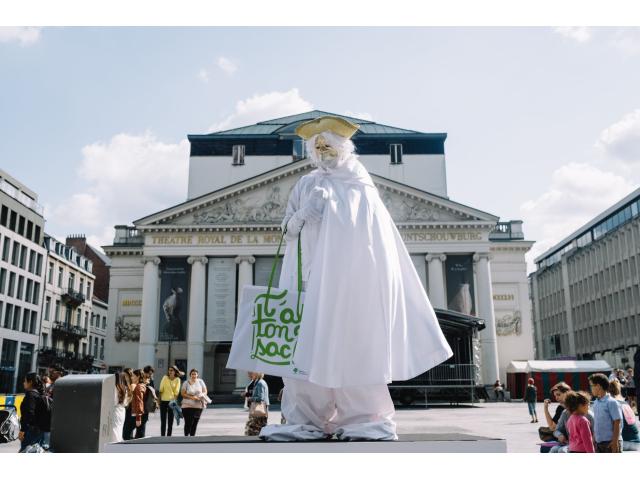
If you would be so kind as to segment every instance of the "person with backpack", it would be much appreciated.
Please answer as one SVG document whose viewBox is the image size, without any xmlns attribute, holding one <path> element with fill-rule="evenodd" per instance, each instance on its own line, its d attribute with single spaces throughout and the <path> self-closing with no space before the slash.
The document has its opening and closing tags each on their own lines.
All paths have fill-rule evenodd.
<svg viewBox="0 0 640 480">
<path fill-rule="evenodd" d="M 20 452 L 25 451 L 29 446 L 37 444 L 42 446 L 45 432 L 50 432 L 51 420 L 51 403 L 50 398 L 45 393 L 44 385 L 38 375 L 34 372 L 30 372 L 24 377 L 23 384 L 25 392 L 25 396 L 20 406 L 21 417 L 19 439 L 21 443 L 20 448 Z"/>
</svg>

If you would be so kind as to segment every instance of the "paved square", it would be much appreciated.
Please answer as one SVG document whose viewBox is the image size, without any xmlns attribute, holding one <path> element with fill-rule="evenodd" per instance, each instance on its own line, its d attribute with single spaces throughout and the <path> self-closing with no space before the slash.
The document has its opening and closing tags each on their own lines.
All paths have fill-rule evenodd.
<svg viewBox="0 0 640 480">
<path fill-rule="evenodd" d="M 427 409 L 418 407 L 398 409 L 395 418 L 398 425 L 398 433 L 458 433 L 506 439 L 508 452 L 539 452 L 537 429 L 539 425 L 547 425 L 543 422 L 531 425 L 525 403 L 513 403 L 480 403 L 473 407 L 434 407 Z M 198 427 L 198 435 L 243 435 L 247 412 L 239 406 L 227 405 L 217 405 L 204 412 Z M 159 413 L 151 415 L 147 428 L 147 435 L 158 436 L 160 431 Z M 18 442 L 0 445 L 0 452 L 16 452 L 20 446 Z M 269 423 L 280 423 L 279 405 L 274 405 L 269 418 Z M 174 435 L 183 435 L 182 424 L 178 427 L 174 426 Z M 538 417 L 543 418 L 542 404 L 538 404 Z"/>
</svg>

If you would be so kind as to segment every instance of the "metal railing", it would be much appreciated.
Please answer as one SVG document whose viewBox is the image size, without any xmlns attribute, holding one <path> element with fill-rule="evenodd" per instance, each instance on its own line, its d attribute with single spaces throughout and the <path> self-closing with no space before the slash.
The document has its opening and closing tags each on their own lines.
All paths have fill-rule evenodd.
<svg viewBox="0 0 640 480">
<path fill-rule="evenodd" d="M 62 296 L 63 300 L 69 303 L 72 303 L 78 305 L 82 304 L 85 300 L 85 296 L 82 292 L 76 291 L 72 288 L 68 288 L 66 292 Z"/>
<path fill-rule="evenodd" d="M 114 245 L 140 245 L 144 243 L 144 238 L 140 231 L 133 227 L 128 226 L 124 225 L 116 225 L 115 230 Z"/>
<path fill-rule="evenodd" d="M 521 240 L 525 238 L 521 230 L 520 226 L 521 222 L 516 222 L 518 228 L 514 230 L 513 226 L 514 222 L 508 221 L 510 222 L 498 222 L 490 233 L 489 236 L 490 240 Z"/>
<path fill-rule="evenodd" d="M 63 333 L 80 337 L 87 337 L 87 330 L 81 327 L 61 322 L 54 322 L 53 326 L 53 330 L 56 330 Z"/>
<path fill-rule="evenodd" d="M 449 385 L 470 385 L 475 384 L 476 372 L 477 366 L 473 364 L 441 364 L 422 374 L 412 379 L 400 383 L 406 385 L 413 385 L 417 386 L 422 385 L 426 386 Z"/>
</svg>

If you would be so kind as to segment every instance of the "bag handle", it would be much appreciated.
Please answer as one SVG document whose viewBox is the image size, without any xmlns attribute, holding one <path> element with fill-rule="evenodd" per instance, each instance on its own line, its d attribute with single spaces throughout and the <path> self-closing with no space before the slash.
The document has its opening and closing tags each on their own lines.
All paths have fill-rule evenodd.
<svg viewBox="0 0 640 480">
<path fill-rule="evenodd" d="M 297 242 L 297 288 L 298 292 L 297 305 L 297 313 L 299 319 L 302 314 L 300 300 L 302 289 L 302 269 L 301 246 L 301 231 L 299 232 Z M 273 263 L 268 283 L 265 304 L 265 309 L 268 310 L 268 303 L 270 296 L 278 260 L 280 256 L 281 249 L 287 230 L 286 224 L 282 233 Z"/>
</svg>

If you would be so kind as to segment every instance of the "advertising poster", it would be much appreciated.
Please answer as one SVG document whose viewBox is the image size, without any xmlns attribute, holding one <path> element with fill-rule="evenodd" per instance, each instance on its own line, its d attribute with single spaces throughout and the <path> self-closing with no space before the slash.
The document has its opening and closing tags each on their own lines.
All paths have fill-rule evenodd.
<svg viewBox="0 0 640 480">
<path fill-rule="evenodd" d="M 188 317 L 190 266 L 185 258 L 163 258 L 161 265 L 161 279 L 160 312 L 158 341 L 186 341 Z"/>
</svg>

